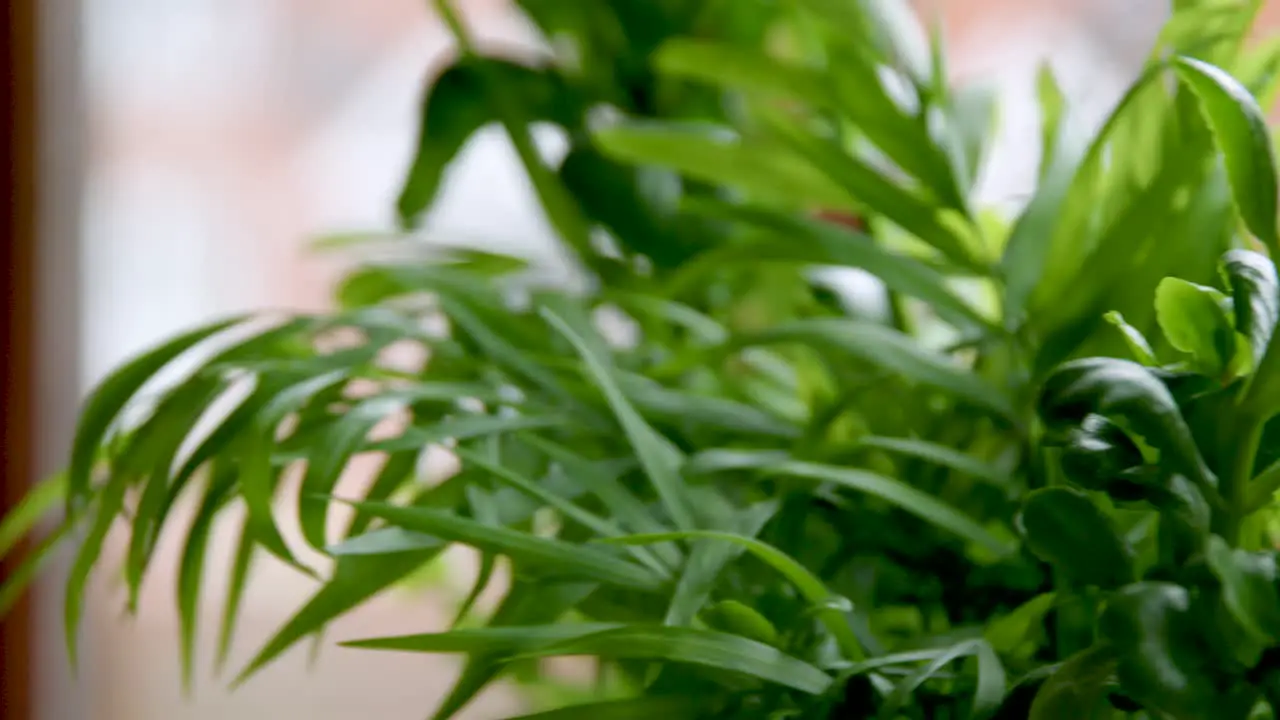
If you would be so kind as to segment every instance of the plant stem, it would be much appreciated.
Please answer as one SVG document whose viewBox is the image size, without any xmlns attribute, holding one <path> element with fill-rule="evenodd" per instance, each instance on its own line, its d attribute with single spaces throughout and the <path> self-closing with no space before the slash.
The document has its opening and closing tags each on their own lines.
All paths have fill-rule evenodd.
<svg viewBox="0 0 1280 720">
<path fill-rule="evenodd" d="M 1243 431 L 1235 433 L 1233 438 L 1234 450 L 1230 456 L 1230 463 L 1223 474 L 1222 479 L 1225 484 L 1221 489 L 1226 503 L 1226 515 L 1221 534 L 1232 547 L 1238 546 L 1241 523 L 1251 511 L 1250 483 L 1252 476 L 1255 459 L 1260 443 L 1265 423 L 1251 413 L 1240 417 Z"/>
</svg>

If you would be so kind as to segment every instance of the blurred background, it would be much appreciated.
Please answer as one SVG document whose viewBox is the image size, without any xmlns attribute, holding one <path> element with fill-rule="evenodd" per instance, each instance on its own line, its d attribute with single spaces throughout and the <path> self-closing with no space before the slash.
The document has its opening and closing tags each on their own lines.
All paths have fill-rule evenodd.
<svg viewBox="0 0 1280 720">
<path fill-rule="evenodd" d="M 394 196 L 411 155 L 421 94 L 431 69 L 451 51 L 448 33 L 422 0 L 6 0 L 9 10 L 8 158 L 6 407 L 26 407 L 26 417 L 9 415 L 4 445 L 6 499 L 62 462 L 78 397 L 121 359 L 179 328 L 230 312 L 264 307 L 323 308 L 340 261 L 309 250 L 311 240 L 335 233 L 391 230 Z M 74 678 L 66 672 L 60 623 L 60 579 L 50 581 L 4 627 L 2 718 L 17 720 L 169 720 L 177 718 L 270 718 L 284 712 L 311 718 L 421 718 L 457 670 L 450 660 L 326 649 L 311 664 L 304 646 L 231 695 L 205 666 L 192 696 L 180 693 L 172 568 L 162 562 L 151 577 L 138 619 L 126 619 L 111 577 L 100 578 L 86 631 L 84 665 Z M 1166 13 L 1169 0 L 919 0 L 918 11 L 943 23 L 955 83 L 989 85 L 1001 98 L 1000 136 L 981 185 L 986 202 L 1017 205 L 1030 191 L 1037 160 L 1037 113 L 1032 82 L 1039 63 L 1049 61 L 1086 122 L 1099 122 L 1136 72 Z M 557 272 L 548 228 L 501 133 L 480 134 L 452 169 L 445 195 L 426 225 L 432 235 L 523 253 Z M 424 631 L 447 622 L 471 572 L 466 556 L 456 556 L 421 582 L 371 603 L 335 626 L 327 639 Z M 246 600 L 241 639 L 231 662 L 240 661 L 306 598 L 312 586 L 295 574 L 263 563 Z M 504 0 L 458 0 L 467 20 L 483 41 L 538 53 L 540 40 Z M 527 691 L 509 687 L 481 698 L 466 717 L 494 718 L 519 712 Z M 541 136 L 543 151 L 554 157 L 558 138 Z M 1280 0 L 1265 13 L 1264 27 L 1280 16 Z"/>
</svg>

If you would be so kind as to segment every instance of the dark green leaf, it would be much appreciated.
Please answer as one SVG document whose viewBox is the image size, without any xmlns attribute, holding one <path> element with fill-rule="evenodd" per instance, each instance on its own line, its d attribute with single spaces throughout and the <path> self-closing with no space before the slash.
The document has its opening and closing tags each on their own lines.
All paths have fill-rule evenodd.
<svg viewBox="0 0 1280 720">
<path fill-rule="evenodd" d="M 1277 198 L 1280 192 L 1278 188 L 1271 140 L 1264 113 L 1248 90 L 1223 70 L 1195 59 L 1183 57 L 1174 62 L 1179 76 L 1197 96 L 1225 160 L 1235 202 L 1246 225 L 1270 250 L 1273 256 L 1280 256 L 1280 237 L 1277 233 Z"/>
<path fill-rule="evenodd" d="M 1053 672 L 1052 676 L 1042 685 L 1031 706 L 1029 720 L 1112 720 L 1115 712 L 1106 698 L 1116 665 L 1116 653 L 1108 644 L 1098 644 L 1071 657 Z"/>
<path fill-rule="evenodd" d="M 582 704 L 510 718 L 508 720 L 651 720 L 656 717 L 665 720 L 697 720 L 705 717 L 705 709 L 707 702 L 705 698 L 655 696 Z"/>
<path fill-rule="evenodd" d="M 1244 630 L 1256 641 L 1269 645 L 1275 644 L 1280 638 L 1280 594 L 1276 589 L 1277 573 L 1275 556 L 1270 553 L 1250 552 L 1230 547 L 1217 535 L 1210 537 L 1206 549 L 1206 559 L 1210 568 L 1221 584 L 1221 598 L 1227 609 Z"/>
<path fill-rule="evenodd" d="M 1084 493 L 1069 488 L 1053 487 L 1037 490 L 1029 495 L 1022 507 L 1021 520 L 1029 549 L 1039 557 L 1061 571 L 1074 582 L 1084 585 L 1097 585 L 1108 590 L 1134 580 L 1133 553 L 1121 537 L 1112 520 Z"/>
<path fill-rule="evenodd" d="M 618 624 L 604 623 L 569 623 L 565 624 L 531 626 L 496 626 L 453 630 L 448 632 L 345 641 L 341 645 L 352 648 L 430 653 L 492 653 L 507 655 L 527 653 L 543 647 L 622 627 Z"/>
<path fill-rule="evenodd" d="M 1107 313 L 1104 317 L 1107 322 L 1117 329 L 1129 350 L 1134 360 L 1145 366 L 1155 366 L 1159 364 L 1154 351 L 1144 335 L 1138 330 L 1129 324 L 1119 312 L 1113 311 Z"/>
<path fill-rule="evenodd" d="M 1216 492 L 1217 479 L 1204 461 L 1176 402 L 1166 386 L 1148 369 L 1129 361 L 1106 358 L 1089 358 L 1065 363 L 1046 380 L 1040 399 L 1040 413 L 1050 428 L 1077 425 L 1089 414 L 1096 413 L 1139 435 L 1150 445 L 1158 449 L 1169 459 L 1171 466 L 1188 476 L 1210 497 L 1220 502 Z"/>
<path fill-rule="evenodd" d="M 1193 361 L 1208 374 L 1221 376 L 1232 362 L 1236 349 L 1235 330 L 1226 296 L 1215 289 L 1174 278 L 1165 278 L 1157 287 L 1155 304 L 1158 323 L 1173 348 L 1192 356 Z"/>
<path fill-rule="evenodd" d="M 1249 339 L 1253 355 L 1255 369 L 1259 366 L 1272 338 L 1276 325 L 1280 320 L 1280 287 L 1274 263 L 1266 256 L 1247 250 L 1235 249 L 1228 252 L 1222 259 L 1220 269 L 1232 296 L 1236 330 Z"/>
</svg>

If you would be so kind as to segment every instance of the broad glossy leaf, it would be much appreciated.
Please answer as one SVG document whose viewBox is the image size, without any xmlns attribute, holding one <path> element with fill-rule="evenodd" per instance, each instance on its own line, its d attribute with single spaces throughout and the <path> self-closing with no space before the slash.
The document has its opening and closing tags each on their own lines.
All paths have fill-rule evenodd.
<svg viewBox="0 0 1280 720">
<path fill-rule="evenodd" d="M 1028 720 L 1111 720 L 1114 716 L 1114 710 L 1107 699 L 1110 682 L 1116 666 L 1116 652 L 1110 645 L 1103 643 L 1079 652 L 1060 665 L 1041 687 L 1032 704 Z"/>
<path fill-rule="evenodd" d="M 1099 633 L 1116 649 L 1116 672 L 1125 694 L 1149 707 L 1182 716 L 1211 716 L 1218 693 L 1203 664 L 1208 660 L 1197 637 L 1198 629 L 1190 611 L 1190 598 L 1187 590 L 1181 586 L 1159 582 L 1143 582 L 1124 587 L 1113 594 L 1099 620 Z"/>
<path fill-rule="evenodd" d="M 1178 406 L 1168 388 L 1148 369 L 1129 361 L 1106 358 L 1090 358 L 1065 363 L 1046 380 L 1040 399 L 1040 413 L 1051 428 L 1079 424 L 1090 413 L 1101 415 L 1142 437 L 1149 444 L 1159 449 L 1175 468 L 1188 476 L 1210 496 L 1216 495 L 1217 478 L 1203 460 Z"/>
<path fill-rule="evenodd" d="M 354 503 L 355 507 L 408 531 L 474 546 L 482 550 L 507 555 L 518 565 L 527 563 L 557 574 L 619 585 L 644 590 L 653 590 L 660 586 L 662 578 L 649 570 L 612 554 L 562 541 L 545 538 L 503 527 L 490 526 L 444 511 L 421 507 L 405 507 L 379 503 Z M 345 555 L 346 542 L 329 550 L 336 556 Z M 397 548 L 389 547 L 385 552 L 394 552 Z M 357 542 L 358 537 L 347 543 Z"/>
<path fill-rule="evenodd" d="M 1069 488 L 1051 487 L 1034 491 L 1026 498 L 1021 511 L 1021 522 L 1028 546 L 1035 555 L 1054 566 L 1074 582 L 1084 585 L 1096 585 L 1106 589 L 1117 587 L 1134 580 L 1134 562 L 1132 549 L 1128 547 L 1111 519 L 1086 494 Z"/>
<path fill-rule="evenodd" d="M 1087 489 L 1107 491 L 1118 499 L 1139 499 L 1121 496 L 1131 491 L 1140 492 L 1139 498 L 1146 496 L 1142 487 L 1128 487 L 1144 479 L 1145 460 L 1140 449 L 1121 427 L 1100 415 L 1090 414 L 1077 426 L 1069 429 L 1061 452 L 1060 463 L 1063 473 L 1069 481 Z"/>
<path fill-rule="evenodd" d="M 694 516 L 679 469 L 684 462 L 679 452 L 649 425 L 628 400 L 616 380 L 608 358 L 604 357 L 599 346 L 592 343 L 562 315 L 548 308 L 542 308 L 540 312 L 545 320 L 571 343 L 582 361 L 587 373 L 607 400 L 654 488 L 677 527 L 687 529 L 694 526 Z"/>
<path fill-rule="evenodd" d="M 832 678 L 817 668 L 764 644 L 731 634 L 690 628 L 658 626 L 629 626 L 581 637 L 539 648 L 526 654 L 535 657 L 578 655 L 593 655 L 610 659 L 631 659 L 654 660 L 707 667 L 715 670 L 739 673 L 814 695 L 824 693 L 831 684 Z"/>
<path fill-rule="evenodd" d="M 1249 339 L 1253 355 L 1255 369 L 1260 365 L 1280 317 L 1280 284 L 1274 263 L 1264 255 L 1243 249 L 1233 249 L 1223 256 L 1220 267 L 1221 273 L 1231 291 L 1235 321 L 1235 329 Z"/>
<path fill-rule="evenodd" d="M 1264 113 L 1246 88 L 1220 68 L 1195 59 L 1183 57 L 1174 62 L 1180 79 L 1196 94 L 1225 160 L 1236 204 L 1245 223 L 1254 234 L 1267 245 L 1273 256 L 1280 256 L 1280 237 L 1277 233 L 1277 198 L 1280 192 L 1277 182 L 1273 151 Z"/>
<path fill-rule="evenodd" d="M 1209 539 L 1205 555 L 1208 565 L 1221 584 L 1221 595 L 1223 603 L 1240 626 L 1256 640 L 1270 646 L 1280 639 L 1280 595 L 1277 591 L 1277 569 L 1273 553 L 1250 552 L 1229 547 L 1221 537 L 1214 535 Z"/>
<path fill-rule="evenodd" d="M 796 321 L 736 339 L 731 345 L 744 346 L 793 342 L 828 347 L 842 351 L 913 382 L 938 389 L 1011 421 L 1017 417 L 1006 394 L 950 359 L 924 348 L 915 340 L 891 328 L 865 321 L 829 318 Z"/>
<path fill-rule="evenodd" d="M 1176 278 L 1165 278 L 1157 287 L 1155 304 L 1157 319 L 1166 338 L 1175 349 L 1191 355 L 1196 364 L 1210 374 L 1218 375 L 1224 373 L 1234 358 L 1236 347 L 1235 330 L 1226 297 L 1216 289 L 1192 283 Z"/>
</svg>

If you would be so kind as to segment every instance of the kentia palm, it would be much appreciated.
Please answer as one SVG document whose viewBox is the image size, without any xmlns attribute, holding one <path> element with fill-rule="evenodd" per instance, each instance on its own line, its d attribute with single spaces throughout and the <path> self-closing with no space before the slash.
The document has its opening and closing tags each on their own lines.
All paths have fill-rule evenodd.
<svg viewBox="0 0 1280 720">
<path fill-rule="evenodd" d="M 66 478 L 38 492 L 0 533 L 6 550 L 57 497 L 67 497 L 68 523 L 82 533 L 66 604 L 73 632 L 108 529 L 125 512 L 133 531 L 124 573 L 135 596 L 179 496 L 197 495 L 197 516 L 187 530 L 177 589 L 189 677 L 208 532 L 215 517 L 244 508 L 217 654 L 225 659 L 253 562 L 264 553 L 320 576 L 318 591 L 240 673 L 243 680 L 366 599 L 393 586 L 456 541 L 482 551 L 481 590 L 501 555 L 514 566 L 512 587 L 483 625 L 347 643 L 362 648 L 466 654 L 466 670 L 435 716 L 448 718 L 503 672 L 552 655 L 597 655 L 618 672 L 607 697 L 545 717 L 1027 717 L 1060 717 L 1100 716 L 1153 698 L 1093 643 L 1095 610 L 1145 598 L 1102 594 L 1136 574 L 1077 571 L 1052 531 L 1083 521 L 1122 526 L 1126 543 L 1138 539 L 1153 511 L 1086 498 L 1044 503 L 1081 403 L 1045 398 L 1050 433 L 1037 412 L 1039 388 L 1064 359 L 1124 354 L 1139 336 L 1162 339 L 1149 352 L 1163 359 L 1190 346 L 1151 302 L 1166 275 L 1208 287 L 1223 252 L 1242 243 L 1238 218 L 1265 244 L 1274 240 L 1274 177 L 1253 94 L 1269 95 L 1278 58 L 1272 45 L 1245 55 L 1239 47 L 1258 3 L 1183 2 L 1162 36 L 1149 70 L 1098 135 L 1081 136 L 1047 71 L 1041 77 L 1045 157 L 1029 207 L 1006 224 L 973 205 L 972 190 L 990 128 L 990 106 L 946 87 L 940 54 L 912 24 L 852 2 L 527 2 L 520 4 L 549 36 L 569 35 L 575 52 L 537 69 L 476 55 L 457 21 L 463 55 L 430 90 L 416 162 L 399 204 L 407 225 L 431 205 L 447 162 L 473 131 L 492 119 L 504 124 L 567 247 L 591 282 L 580 294 L 535 287 L 506 292 L 521 263 L 468 251 L 424 255 L 407 243 L 402 258 L 359 267 L 339 287 L 340 312 L 256 327 L 220 323 L 177 339 L 115 372 L 86 403 Z M 889 302 L 887 319 L 831 290 L 816 268 L 860 267 L 881 279 Z M 568 162 L 544 168 L 527 134 L 530 121 L 560 124 L 572 142 Z M 383 453 L 379 475 L 358 497 L 332 498 L 338 478 L 355 454 Z M 205 349 L 200 368 L 147 404 L 139 391 L 162 367 Z M 436 485 L 423 484 L 416 470 L 427 446 L 453 447 L 463 469 Z M 333 559 L 317 570 L 278 526 L 273 508 L 296 504 L 301 539 Z M 427 351 L 424 366 L 395 366 L 385 350 L 408 343 Z M 408 421 L 393 438 L 369 439 L 370 429 L 394 414 Z M 208 416 L 212 400 L 234 391 L 245 397 L 227 415 Z M 305 465 L 298 496 L 280 494 L 281 473 Z M 1088 707 L 1065 708 L 1063 686 L 1088 686 Z M 1119 558 L 1130 551 L 1101 532 L 1084 539 Z M 819 213 L 857 216 L 865 231 L 816 219 Z M 350 503 L 357 512 L 344 524 L 328 510 Z M 1148 434 L 1100 410 L 1122 432 Z M 335 347 L 334 337 L 355 330 L 360 340 Z M 1165 59 L 1192 55 L 1214 66 Z"/>
</svg>

